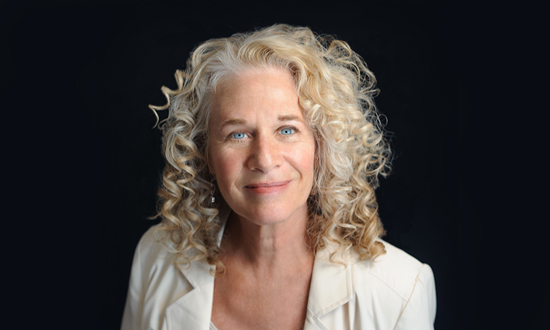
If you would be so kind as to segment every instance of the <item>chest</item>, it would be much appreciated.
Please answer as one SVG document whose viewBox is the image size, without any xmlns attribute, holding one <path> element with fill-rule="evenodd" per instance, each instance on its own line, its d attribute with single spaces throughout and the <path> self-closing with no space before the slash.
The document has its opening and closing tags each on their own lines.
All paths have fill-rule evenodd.
<svg viewBox="0 0 550 330">
<path fill-rule="evenodd" d="M 237 273 L 215 279 L 212 315 L 212 321 L 219 330 L 236 329 L 303 329 L 307 311 L 308 296 L 311 276 L 306 275 L 280 278 L 256 278 Z"/>
</svg>

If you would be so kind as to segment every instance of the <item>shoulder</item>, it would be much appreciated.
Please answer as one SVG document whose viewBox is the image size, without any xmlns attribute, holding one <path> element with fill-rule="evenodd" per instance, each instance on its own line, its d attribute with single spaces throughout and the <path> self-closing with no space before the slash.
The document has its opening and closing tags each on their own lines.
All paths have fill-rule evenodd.
<svg viewBox="0 0 550 330">
<path fill-rule="evenodd" d="M 383 240 L 379 240 L 385 247 L 386 253 L 373 260 L 361 261 L 355 259 L 354 264 L 356 265 L 354 274 L 359 284 L 365 281 L 385 289 L 396 295 L 401 299 L 405 301 L 409 299 L 417 284 L 421 282 L 428 284 L 434 281 L 433 274 L 430 266 L 418 260 L 404 251 Z"/>
<path fill-rule="evenodd" d="M 155 238 L 155 234 L 156 230 L 160 227 L 160 223 L 152 226 L 142 235 L 136 248 L 135 255 L 141 262 L 148 262 L 167 257 L 169 254 L 165 247 Z"/>
<path fill-rule="evenodd" d="M 183 296 L 192 290 L 192 285 L 183 275 L 177 263 L 177 254 L 169 251 L 169 249 L 155 237 L 156 230 L 161 225 L 154 225 L 143 234 L 136 248 L 130 276 L 129 286 L 122 324 L 122 329 L 161 329 L 167 308 Z"/>
<path fill-rule="evenodd" d="M 367 328 L 404 330 L 421 329 L 433 329 L 436 309 L 435 284 L 431 268 L 402 250 L 384 241 L 380 240 L 385 247 L 386 253 L 372 260 L 360 260 L 358 254 L 352 249 L 348 249 L 337 257 L 332 263 L 327 259 L 315 266 L 319 275 L 312 278 L 313 293 L 315 302 L 310 304 L 314 312 L 321 313 L 335 307 L 333 305 L 349 299 L 345 309 L 337 309 L 325 316 L 323 320 L 327 322 L 336 322 L 332 328 L 339 328 L 335 325 L 340 321 L 347 322 L 352 318 L 355 323 L 355 328 Z M 319 254 L 319 259 L 327 257 L 329 251 Z M 348 267 L 341 268 L 340 261 Z M 326 302 L 332 303 L 327 307 Z M 338 298 L 336 302 L 334 297 Z"/>
<path fill-rule="evenodd" d="M 166 245 L 158 240 L 155 234 L 157 229 L 161 226 L 158 224 L 150 227 L 142 236 L 139 241 L 135 250 L 134 258 L 132 268 L 132 275 L 140 274 L 140 276 L 145 282 L 152 276 L 158 276 L 159 274 L 176 271 L 175 263 L 177 258 L 176 254 L 169 251 Z"/>
</svg>

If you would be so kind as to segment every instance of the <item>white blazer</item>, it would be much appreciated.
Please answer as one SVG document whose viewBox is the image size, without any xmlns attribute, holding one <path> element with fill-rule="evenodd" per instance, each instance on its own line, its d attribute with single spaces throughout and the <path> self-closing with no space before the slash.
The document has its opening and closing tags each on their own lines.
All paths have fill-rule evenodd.
<svg viewBox="0 0 550 330">
<path fill-rule="evenodd" d="M 431 268 L 399 249 L 381 240 L 388 252 L 374 261 L 359 261 L 355 252 L 348 250 L 339 258 L 345 265 L 329 261 L 330 246 L 318 252 L 315 257 L 304 330 L 368 329 L 373 330 L 422 330 L 433 329 L 436 311 L 435 283 Z M 188 268 L 175 265 L 175 255 L 166 251 L 162 246 L 155 242 L 152 236 L 155 225 L 143 235 L 137 247 L 132 267 L 128 294 L 122 322 L 122 330 L 210 330 L 213 299 L 214 277 L 208 272 L 213 268 L 204 261 L 194 261 Z"/>
</svg>

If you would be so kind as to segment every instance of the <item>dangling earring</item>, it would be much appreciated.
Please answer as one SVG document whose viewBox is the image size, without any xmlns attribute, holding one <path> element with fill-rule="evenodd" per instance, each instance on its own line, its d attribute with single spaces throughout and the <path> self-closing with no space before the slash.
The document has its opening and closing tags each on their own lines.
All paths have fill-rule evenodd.
<svg viewBox="0 0 550 330">
<path fill-rule="evenodd" d="M 212 181 L 210 184 L 211 191 L 210 194 L 211 200 L 211 204 L 214 204 L 215 202 L 214 191 L 215 193 L 215 186 Z"/>
</svg>

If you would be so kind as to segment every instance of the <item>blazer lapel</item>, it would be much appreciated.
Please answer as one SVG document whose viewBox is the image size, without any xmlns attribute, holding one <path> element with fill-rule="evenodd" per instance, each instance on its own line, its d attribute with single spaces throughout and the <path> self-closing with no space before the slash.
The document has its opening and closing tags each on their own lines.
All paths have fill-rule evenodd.
<svg viewBox="0 0 550 330">
<path fill-rule="evenodd" d="M 335 245 L 325 247 L 323 250 L 317 252 L 315 259 L 310 287 L 308 302 L 307 315 L 304 330 L 327 329 L 321 321 L 321 317 L 333 310 L 349 302 L 353 297 L 353 284 L 351 267 L 349 263 L 350 251 L 346 251 L 338 257 L 337 253 L 335 261 L 342 261 L 340 262 L 333 262 L 329 260 L 330 253 L 336 249 Z"/>
<path fill-rule="evenodd" d="M 182 274 L 191 285 L 193 289 L 181 297 L 166 309 L 166 321 L 167 330 L 206 330 L 210 329 L 213 300 L 214 286 L 214 282 L 215 278 L 209 272 L 215 270 L 215 266 L 211 266 L 204 260 L 192 261 L 189 267 L 182 266 L 178 268 Z M 223 224 L 218 237 L 218 246 L 220 245 L 227 220 L 231 209 L 225 204 L 220 206 L 219 218 Z"/>
<path fill-rule="evenodd" d="M 213 299 L 214 277 L 208 272 L 215 267 L 209 265 L 203 261 L 194 261 L 188 269 L 179 268 L 181 272 L 193 287 L 193 289 L 180 298 L 166 309 L 167 330 L 208 330 L 210 325 Z"/>
</svg>

